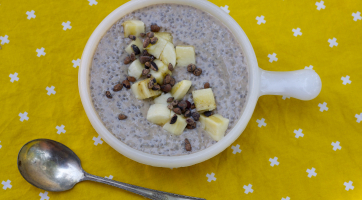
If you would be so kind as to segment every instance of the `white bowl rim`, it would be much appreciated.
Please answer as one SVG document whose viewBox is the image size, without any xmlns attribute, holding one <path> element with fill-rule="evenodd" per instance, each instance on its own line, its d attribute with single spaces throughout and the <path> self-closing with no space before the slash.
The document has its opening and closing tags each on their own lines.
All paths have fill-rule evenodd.
<svg viewBox="0 0 362 200">
<path fill-rule="evenodd" d="M 119 7 L 111 13 L 99 24 L 90 37 L 84 49 L 81 60 L 78 77 L 78 84 L 81 100 L 86 113 L 93 127 L 103 140 L 120 153 L 133 160 L 144 164 L 159 167 L 173 168 L 190 166 L 202 162 L 211 158 L 223 151 L 228 147 L 241 135 L 248 123 L 253 113 L 259 96 L 260 78 L 260 73 L 255 53 L 251 44 L 247 36 L 240 26 L 232 17 L 217 6 L 212 3 L 205 0 L 132 0 Z M 93 106 L 90 94 L 89 81 L 89 72 L 94 53 L 100 40 L 113 24 L 125 15 L 133 11 L 150 5 L 168 3 L 187 5 L 200 9 L 212 15 L 221 21 L 233 33 L 243 50 L 244 56 L 249 68 L 249 81 L 248 95 L 244 111 L 238 122 L 228 134 L 221 140 L 215 144 L 201 151 L 187 155 L 173 156 L 162 156 L 145 153 L 131 147 L 122 142 L 113 135 L 104 125 Z"/>
</svg>

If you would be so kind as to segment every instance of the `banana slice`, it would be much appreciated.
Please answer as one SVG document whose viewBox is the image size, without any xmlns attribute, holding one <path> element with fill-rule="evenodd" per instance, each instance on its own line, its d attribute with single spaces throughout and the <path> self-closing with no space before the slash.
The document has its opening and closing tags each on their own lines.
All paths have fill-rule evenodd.
<svg viewBox="0 0 362 200">
<path fill-rule="evenodd" d="M 140 52 L 142 52 L 144 48 L 143 49 L 143 44 L 141 40 L 138 38 L 136 38 L 136 40 L 131 42 L 125 49 L 125 50 L 129 55 L 133 53 L 134 53 L 134 51 L 132 47 L 133 44 L 137 46 L 139 48 Z"/>
<path fill-rule="evenodd" d="M 165 47 L 163 51 L 160 56 L 160 60 L 167 66 L 169 65 L 170 62 L 174 67 L 176 64 L 176 52 L 173 44 L 169 42 L 168 42 Z"/>
<path fill-rule="evenodd" d="M 162 61 L 155 59 L 157 60 L 154 60 L 155 63 L 158 67 L 158 71 L 151 70 L 150 74 L 155 78 L 156 78 L 157 83 L 159 84 L 163 84 L 164 77 L 168 74 L 172 75 L 172 73 L 169 69 L 168 71 L 168 66 L 166 66 Z"/>
<path fill-rule="evenodd" d="M 162 94 L 158 97 L 154 99 L 155 104 L 164 104 L 168 105 L 167 100 L 169 98 L 173 96 L 169 93 L 164 93 Z"/>
<path fill-rule="evenodd" d="M 150 80 L 151 79 L 144 79 L 146 80 L 139 81 L 133 84 L 132 83 L 131 89 L 137 99 L 144 99 L 160 95 L 163 92 L 159 91 L 156 91 L 148 88 L 148 84 Z"/>
<path fill-rule="evenodd" d="M 180 135 L 182 134 L 184 130 L 187 125 L 186 119 L 182 116 L 181 115 L 177 115 L 177 120 L 174 124 L 170 124 L 170 121 L 169 121 L 163 126 L 163 130 L 164 129 L 170 133 L 176 135 Z M 173 116 L 172 114 L 171 118 Z"/>
<path fill-rule="evenodd" d="M 195 51 L 193 46 L 176 46 L 176 52 L 177 66 L 187 66 L 190 64 L 194 64 L 196 63 L 195 58 Z"/>
<path fill-rule="evenodd" d="M 215 99 L 211 88 L 206 89 L 196 90 L 195 90 L 192 92 L 193 100 L 195 104 L 197 112 L 201 112 L 210 111 L 214 110 L 216 107 Z"/>
<path fill-rule="evenodd" d="M 173 37 L 171 33 L 165 32 L 155 32 L 154 35 L 155 37 L 165 39 L 167 41 L 171 43 L 173 43 Z"/>
<path fill-rule="evenodd" d="M 157 43 L 153 45 L 151 44 L 146 48 L 148 52 L 149 53 L 154 56 L 158 59 L 159 59 L 161 54 L 165 47 L 168 42 L 164 39 L 160 38 L 159 37 Z"/>
<path fill-rule="evenodd" d="M 180 82 L 179 82 L 175 85 L 173 87 L 171 91 L 172 96 L 176 99 L 179 100 L 181 100 L 186 94 L 190 88 L 192 84 L 192 82 L 188 80 L 184 80 Z"/>
<path fill-rule="evenodd" d="M 129 66 L 128 71 L 128 75 L 133 77 L 137 79 L 139 79 L 141 77 L 142 73 L 142 71 L 144 68 L 140 61 L 138 59 L 134 61 L 133 61 L 131 65 Z"/>
<path fill-rule="evenodd" d="M 141 33 L 145 33 L 145 26 L 143 22 L 139 20 L 129 20 L 127 21 L 126 21 L 122 24 L 124 28 L 124 37 L 128 37 L 130 35 L 135 35 L 136 37 L 140 36 Z"/>
<path fill-rule="evenodd" d="M 170 119 L 170 115 L 171 111 L 167 108 L 167 104 L 154 104 L 150 106 L 150 107 L 147 114 L 147 120 L 155 124 L 162 125 L 167 123 Z"/>
<path fill-rule="evenodd" d="M 200 119 L 201 125 L 210 136 L 216 141 L 218 141 L 223 138 L 228 127 L 229 121 L 229 119 L 227 119 L 218 114 L 214 114 L 214 115 L 207 117 L 203 115 L 200 116 Z"/>
</svg>

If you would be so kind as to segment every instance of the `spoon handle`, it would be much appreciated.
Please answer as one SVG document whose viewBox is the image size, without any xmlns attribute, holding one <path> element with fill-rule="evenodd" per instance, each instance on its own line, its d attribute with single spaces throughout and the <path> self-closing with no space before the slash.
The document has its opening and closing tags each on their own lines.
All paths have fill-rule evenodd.
<svg viewBox="0 0 362 200">
<path fill-rule="evenodd" d="M 83 181 L 87 180 L 92 181 L 103 183 L 123 189 L 137 194 L 153 200 L 207 200 L 205 199 L 186 196 L 170 193 L 150 189 L 137 186 L 125 183 L 120 182 L 105 178 L 89 174 L 85 172 L 84 173 L 84 178 L 81 180 Z"/>
</svg>

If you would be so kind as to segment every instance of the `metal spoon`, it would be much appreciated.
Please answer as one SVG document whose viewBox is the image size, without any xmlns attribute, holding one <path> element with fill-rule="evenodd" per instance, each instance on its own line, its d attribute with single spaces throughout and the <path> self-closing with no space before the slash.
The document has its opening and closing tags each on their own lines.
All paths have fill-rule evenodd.
<svg viewBox="0 0 362 200">
<path fill-rule="evenodd" d="M 80 160 L 74 152 L 66 146 L 58 142 L 47 139 L 36 139 L 25 144 L 18 153 L 18 168 L 21 174 L 30 184 L 47 191 L 65 191 L 74 187 L 74 185 L 82 181 L 93 181 L 103 183 L 129 191 L 154 200 L 206 200 L 204 199 L 186 196 L 159 191 L 145 188 L 116 181 L 92 175 L 85 172 L 81 166 Z"/>
</svg>

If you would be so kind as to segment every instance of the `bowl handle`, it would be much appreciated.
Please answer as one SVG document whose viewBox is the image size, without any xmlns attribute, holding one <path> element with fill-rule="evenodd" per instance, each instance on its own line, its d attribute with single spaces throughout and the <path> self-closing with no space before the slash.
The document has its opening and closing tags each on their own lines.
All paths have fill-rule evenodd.
<svg viewBox="0 0 362 200">
<path fill-rule="evenodd" d="M 306 69 L 294 71 L 284 72 L 278 72 L 268 71 L 260 69 L 260 91 L 259 96 L 266 95 L 281 95 L 298 99 L 303 100 L 311 100 L 318 96 L 321 90 L 322 85 L 321 80 L 318 74 L 312 69 Z"/>
</svg>

